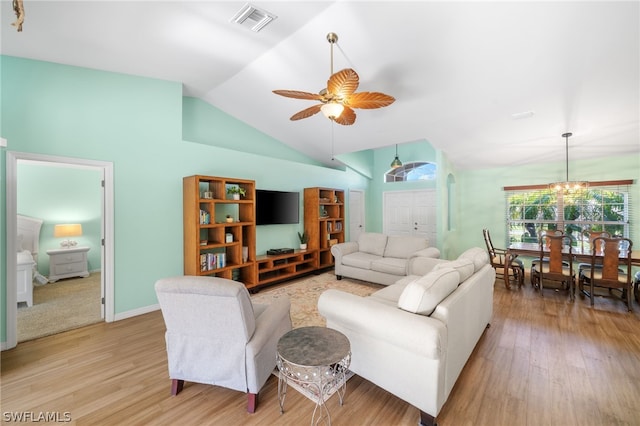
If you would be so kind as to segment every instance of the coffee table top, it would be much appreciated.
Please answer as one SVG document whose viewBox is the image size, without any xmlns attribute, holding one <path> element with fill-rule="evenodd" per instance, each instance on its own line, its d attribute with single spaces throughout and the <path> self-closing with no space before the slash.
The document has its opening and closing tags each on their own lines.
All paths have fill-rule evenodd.
<svg viewBox="0 0 640 426">
<path fill-rule="evenodd" d="M 336 330 L 324 327 L 310 326 L 312 327 L 303 327 L 294 329 L 282 336 L 277 345 L 277 350 L 280 357 L 291 363 L 306 366 L 327 366 L 339 362 L 349 354 L 350 350 L 350 343 L 345 335 Z"/>
</svg>

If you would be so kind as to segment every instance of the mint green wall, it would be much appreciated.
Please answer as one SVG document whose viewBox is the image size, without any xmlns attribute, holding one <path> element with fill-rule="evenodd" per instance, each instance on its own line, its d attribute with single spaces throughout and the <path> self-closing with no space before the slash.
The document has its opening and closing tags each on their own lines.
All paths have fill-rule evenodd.
<svg viewBox="0 0 640 426">
<path fill-rule="evenodd" d="M 465 171 L 458 175 L 459 199 L 458 242 L 455 255 L 472 246 L 484 246 L 482 231 L 485 227 L 490 229 L 494 244 L 499 247 L 506 246 L 505 201 L 504 186 L 542 184 L 561 179 L 566 165 L 562 162 L 537 165 Z M 636 183 L 632 187 L 631 198 L 636 207 L 640 201 L 640 186 L 637 182 L 640 177 L 640 156 L 636 154 L 627 156 L 575 161 L 570 161 L 571 179 L 597 181 L 635 179 Z M 637 212 L 631 223 L 631 233 L 630 238 L 634 241 L 640 241 L 640 229 L 639 216 Z"/>
<path fill-rule="evenodd" d="M 40 253 L 38 257 L 38 271 L 45 276 L 49 275 L 49 258 L 45 251 L 51 249 L 59 249 L 61 239 L 53 237 L 54 225 L 62 223 L 80 223 L 83 228 L 83 236 L 73 238 L 79 245 L 91 248 L 87 254 L 89 271 L 101 271 L 101 248 L 100 244 L 101 234 L 101 173 L 97 170 L 70 168 L 19 161 L 17 169 L 17 213 L 43 219 L 40 237 Z"/>
<path fill-rule="evenodd" d="M 158 278 L 182 274 L 182 177 L 194 174 L 224 176 L 255 179 L 259 188 L 302 191 L 305 186 L 355 187 L 366 190 L 368 183 L 364 177 L 350 170 L 342 171 L 311 165 L 313 161 L 290 161 L 182 140 L 182 88 L 180 83 L 150 79 L 5 56 L 2 60 L 2 105 L 12 105 L 2 109 L 2 136 L 9 141 L 8 149 L 13 151 L 108 161 L 114 163 L 115 303 L 116 314 L 155 304 L 156 300 L 153 285 Z M 303 228 L 301 224 L 282 229 L 262 227 L 257 231 L 259 251 L 274 246 L 290 246 L 294 244 L 297 230 Z M 205 115 L 189 122 L 190 131 L 200 132 L 209 125 Z M 247 131 L 256 147 L 274 141 L 259 133 Z M 6 289 L 6 273 L 2 272 L 2 290 L 3 297 Z M 6 340 L 5 320 L 2 316 L 2 341 Z M 234 132 L 238 131 L 238 123 L 229 117 Z M 6 224 L 4 213 L 0 224 L 4 232 Z M 2 168 L 5 164 L 5 156 L 2 150 Z"/>
<path fill-rule="evenodd" d="M 266 135 L 199 99 L 191 97 L 183 97 L 183 139 L 204 144 L 271 157 L 308 164 L 320 165 L 320 163 L 306 156 L 284 144 Z M 261 140 L 258 145 L 255 140 Z"/>
<path fill-rule="evenodd" d="M 383 198 L 383 192 L 388 191 L 401 191 L 432 188 L 436 188 L 439 193 L 439 186 L 436 184 L 439 178 L 435 181 L 424 181 L 404 182 L 384 183 L 384 174 L 390 169 L 390 165 L 395 156 L 395 146 L 391 146 L 375 150 L 373 154 L 373 175 L 370 188 L 366 202 L 366 230 L 370 232 L 381 232 L 383 224 L 382 216 Z M 418 141 L 416 142 L 406 143 L 398 146 L 398 156 L 403 163 L 414 161 L 420 161 L 437 162 L 437 152 L 427 141 Z M 440 193 L 436 195 L 440 200 Z"/>
</svg>

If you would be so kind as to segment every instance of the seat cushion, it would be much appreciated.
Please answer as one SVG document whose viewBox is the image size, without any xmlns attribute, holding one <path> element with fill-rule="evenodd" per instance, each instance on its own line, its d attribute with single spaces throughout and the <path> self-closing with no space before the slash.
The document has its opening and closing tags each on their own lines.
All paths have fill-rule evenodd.
<svg viewBox="0 0 640 426">
<path fill-rule="evenodd" d="M 401 276 L 406 275 L 407 265 L 407 259 L 403 259 L 384 257 L 374 261 L 371 264 L 371 270 L 384 273 Z"/>
<path fill-rule="evenodd" d="M 385 287 L 368 296 L 372 299 L 385 304 L 392 306 L 397 306 L 400 296 L 408 284 L 412 281 L 420 277 L 413 277 L 413 279 L 409 281 L 400 280 L 394 284 Z"/>
<path fill-rule="evenodd" d="M 398 303 L 399 308 L 412 313 L 423 315 L 429 315 L 434 311 L 438 304 L 453 292 L 458 286 L 460 279 L 459 273 L 454 268 L 443 268 L 431 272 L 415 281 L 410 282 L 406 287 L 400 296 Z"/>
<path fill-rule="evenodd" d="M 440 263 L 435 266 L 433 270 L 437 270 L 445 268 L 452 268 L 457 270 L 460 275 L 460 283 L 464 282 L 467 279 L 473 275 L 475 268 L 473 261 L 471 259 L 463 258 L 452 261 Z"/>
<path fill-rule="evenodd" d="M 375 233 L 361 233 L 358 239 L 359 252 L 367 253 L 379 256 L 383 256 L 387 241 L 387 236 L 383 234 Z"/>
<path fill-rule="evenodd" d="M 423 238 L 407 236 L 388 236 L 386 246 L 384 252 L 384 257 L 408 259 L 414 253 L 427 247 L 427 240 Z"/>
<path fill-rule="evenodd" d="M 362 252 L 355 252 L 342 257 L 342 264 L 344 265 L 367 270 L 371 270 L 371 266 L 372 262 L 380 259 L 380 256 Z"/>
</svg>

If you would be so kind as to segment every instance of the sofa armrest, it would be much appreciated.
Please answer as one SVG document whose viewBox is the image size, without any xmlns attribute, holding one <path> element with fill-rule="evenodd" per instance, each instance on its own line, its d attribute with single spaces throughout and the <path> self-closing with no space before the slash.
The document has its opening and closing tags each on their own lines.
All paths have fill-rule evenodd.
<svg viewBox="0 0 640 426">
<path fill-rule="evenodd" d="M 447 262 L 447 260 L 429 257 L 421 256 L 414 256 L 409 259 L 407 266 L 407 275 L 415 275 L 422 276 L 432 271 L 434 267 L 438 264 L 442 263 Z"/>
<path fill-rule="evenodd" d="M 438 259 L 440 258 L 440 250 L 435 247 L 428 247 L 413 253 L 411 257 L 424 257 Z"/>
<path fill-rule="evenodd" d="M 426 316 L 409 313 L 393 306 L 386 305 L 367 297 L 362 297 L 338 290 L 330 289 L 322 293 L 318 302 L 318 309 L 321 315 L 327 319 L 327 325 L 334 324 L 339 324 L 341 329 L 348 330 L 356 334 L 364 334 L 371 338 L 386 342 L 387 344 L 399 347 L 430 359 L 438 360 L 442 357 L 447 345 L 447 335 L 445 325 L 440 321 Z"/>
<path fill-rule="evenodd" d="M 335 263 L 341 263 L 342 256 L 359 251 L 359 246 L 357 242 L 343 242 L 345 243 L 334 244 L 331 248 L 331 252 L 335 259 Z"/>
</svg>

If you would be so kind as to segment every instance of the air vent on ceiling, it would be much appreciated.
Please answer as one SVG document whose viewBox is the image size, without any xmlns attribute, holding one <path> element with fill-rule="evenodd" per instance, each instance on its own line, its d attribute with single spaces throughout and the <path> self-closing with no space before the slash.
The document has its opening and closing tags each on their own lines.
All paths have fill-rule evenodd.
<svg viewBox="0 0 640 426">
<path fill-rule="evenodd" d="M 258 8 L 247 3 L 236 14 L 229 22 L 234 22 L 251 29 L 251 30 L 257 33 L 273 20 L 277 18 L 274 14 Z"/>
</svg>

